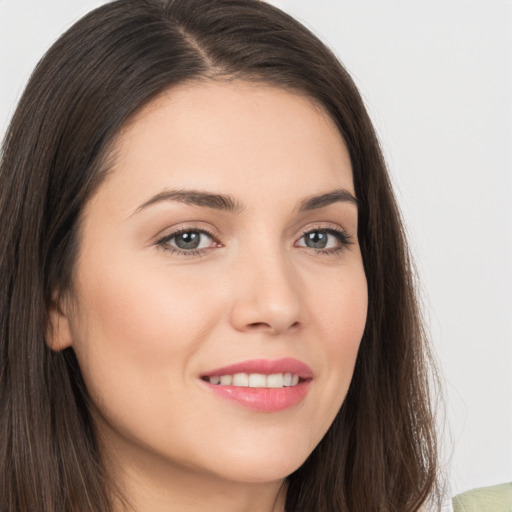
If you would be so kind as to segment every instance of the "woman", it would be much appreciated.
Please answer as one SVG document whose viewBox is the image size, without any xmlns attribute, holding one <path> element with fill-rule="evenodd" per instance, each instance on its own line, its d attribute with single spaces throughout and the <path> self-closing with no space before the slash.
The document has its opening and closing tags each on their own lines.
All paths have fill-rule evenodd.
<svg viewBox="0 0 512 512">
<path fill-rule="evenodd" d="M 301 25 L 269 4 L 250 0 L 118 0 L 89 13 L 57 41 L 38 66 L 20 102 L 6 137 L 1 168 L 1 335 L 2 367 L 0 375 L 0 511 L 238 510 L 255 511 L 417 511 L 428 501 L 438 508 L 436 445 L 429 391 L 432 363 L 423 335 L 400 218 L 373 128 L 354 83 L 329 50 Z"/>
</svg>

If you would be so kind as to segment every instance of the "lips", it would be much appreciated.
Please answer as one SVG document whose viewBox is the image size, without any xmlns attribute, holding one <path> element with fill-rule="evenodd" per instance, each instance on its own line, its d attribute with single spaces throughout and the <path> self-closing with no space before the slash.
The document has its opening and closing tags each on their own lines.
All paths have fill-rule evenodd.
<svg viewBox="0 0 512 512">
<path fill-rule="evenodd" d="M 218 396 L 236 402 L 238 405 L 262 412 L 275 412 L 283 410 L 298 404 L 305 398 L 314 374 L 310 367 L 304 363 L 292 358 L 285 358 L 277 360 L 255 359 L 215 369 L 200 376 L 206 387 Z"/>
<path fill-rule="evenodd" d="M 314 376 L 310 367 L 304 363 L 294 358 L 284 358 L 279 360 L 256 359 L 243 362 L 215 369 L 204 374 L 200 377 L 209 377 L 227 375 L 233 375 L 239 373 L 245 373 L 250 374 L 254 373 L 268 375 L 282 373 L 298 374 L 302 380 L 310 379 Z"/>
</svg>

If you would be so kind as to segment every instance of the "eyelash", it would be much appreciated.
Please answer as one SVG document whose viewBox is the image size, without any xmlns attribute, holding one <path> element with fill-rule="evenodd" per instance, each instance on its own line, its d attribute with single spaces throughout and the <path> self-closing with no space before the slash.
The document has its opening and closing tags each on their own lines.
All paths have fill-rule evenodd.
<svg viewBox="0 0 512 512">
<path fill-rule="evenodd" d="M 179 256 L 191 257 L 191 258 L 203 255 L 209 248 L 185 250 L 170 246 L 169 243 L 173 238 L 185 233 L 197 233 L 209 236 L 213 242 L 221 246 L 216 236 L 209 230 L 202 228 L 186 227 L 188 228 L 179 229 L 160 239 L 155 244 L 164 250 Z M 322 232 L 335 237 L 339 243 L 338 247 L 327 249 L 316 249 L 305 246 L 299 246 L 314 252 L 327 255 L 340 255 L 348 246 L 353 244 L 352 238 L 347 232 L 340 228 L 336 227 L 323 227 L 318 226 L 304 230 L 298 240 L 301 240 L 305 235 L 316 232 Z"/>
<path fill-rule="evenodd" d="M 338 227 L 331 226 L 327 227 L 323 226 L 316 226 L 303 231 L 299 241 L 307 234 L 317 232 L 322 232 L 335 237 L 340 245 L 336 247 L 328 249 L 317 249 L 306 247 L 305 248 L 317 253 L 334 256 L 332 255 L 339 256 L 348 246 L 353 244 L 352 237 L 344 230 Z"/>
<path fill-rule="evenodd" d="M 207 235 L 216 243 L 220 244 L 216 236 L 210 231 L 204 228 L 187 227 L 185 228 L 179 229 L 164 237 L 157 241 L 157 245 L 163 249 L 164 251 L 168 251 L 179 256 L 191 257 L 195 257 L 200 256 L 204 253 L 205 249 L 200 249 L 184 250 L 168 245 L 170 241 L 177 236 L 185 233 L 189 233 L 193 232 Z"/>
</svg>

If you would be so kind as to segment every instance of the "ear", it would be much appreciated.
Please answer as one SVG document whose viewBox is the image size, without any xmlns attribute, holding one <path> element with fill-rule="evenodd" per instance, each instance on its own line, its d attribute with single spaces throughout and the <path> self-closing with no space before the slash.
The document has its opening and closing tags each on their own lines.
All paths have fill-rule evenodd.
<svg viewBox="0 0 512 512">
<path fill-rule="evenodd" d="M 46 342 L 50 349 L 56 351 L 60 351 L 71 346 L 72 344 L 72 336 L 71 327 L 68 315 L 66 312 L 65 301 L 60 298 L 57 293 L 53 295 L 48 311 L 48 323 L 46 331 Z"/>
</svg>

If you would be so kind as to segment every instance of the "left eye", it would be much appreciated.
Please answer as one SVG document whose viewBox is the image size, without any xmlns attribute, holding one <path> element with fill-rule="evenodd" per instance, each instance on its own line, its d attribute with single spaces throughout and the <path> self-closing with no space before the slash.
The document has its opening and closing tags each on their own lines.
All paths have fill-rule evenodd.
<svg viewBox="0 0 512 512">
<path fill-rule="evenodd" d="M 298 246 L 311 248 L 314 249 L 335 249 L 343 247 L 346 242 L 346 238 L 343 233 L 337 231 L 332 229 L 317 230 L 319 229 L 304 233 L 297 244 Z"/>
<path fill-rule="evenodd" d="M 212 245 L 212 236 L 205 232 L 200 230 L 188 230 L 175 233 L 161 242 L 164 244 L 172 248 L 185 251 L 203 249 Z"/>
</svg>

